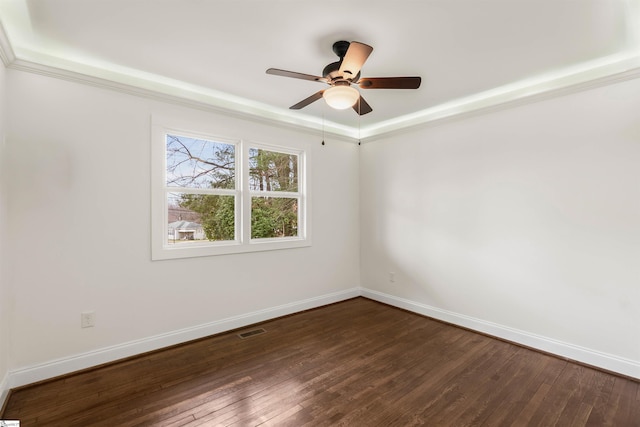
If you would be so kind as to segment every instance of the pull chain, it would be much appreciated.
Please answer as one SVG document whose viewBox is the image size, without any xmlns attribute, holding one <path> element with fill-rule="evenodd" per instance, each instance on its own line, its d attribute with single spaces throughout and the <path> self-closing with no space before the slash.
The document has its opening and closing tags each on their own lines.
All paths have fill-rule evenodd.
<svg viewBox="0 0 640 427">
<path fill-rule="evenodd" d="M 361 145 L 361 103 L 362 97 L 359 97 L 358 100 L 358 145 Z"/>
<path fill-rule="evenodd" d="M 327 107 L 323 107 L 322 120 L 322 141 L 321 143 L 324 147 L 325 143 L 325 108 Z"/>
</svg>

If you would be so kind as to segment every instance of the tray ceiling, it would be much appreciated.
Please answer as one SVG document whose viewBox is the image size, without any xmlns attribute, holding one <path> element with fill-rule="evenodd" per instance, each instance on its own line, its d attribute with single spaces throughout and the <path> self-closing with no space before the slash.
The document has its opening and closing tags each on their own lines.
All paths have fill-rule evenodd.
<svg viewBox="0 0 640 427">
<path fill-rule="evenodd" d="M 640 10 L 637 0 L 437 0 L 384 2 L 372 0 L 310 2 L 305 0 L 180 0 L 0 0 L 0 18 L 5 34 L 5 62 L 11 67 L 57 73 L 62 77 L 77 76 L 125 90 L 129 88 L 277 121 L 318 129 L 322 122 L 330 132 L 351 137 L 369 137 L 445 117 L 512 102 L 623 75 L 637 75 L 640 38 Z M 333 111 L 320 100 L 302 110 L 292 111 L 287 108 L 324 87 L 320 83 L 266 75 L 269 66 L 320 76 L 324 66 L 338 59 L 330 49 L 335 40 L 358 40 L 375 48 L 362 70 L 363 77 L 418 75 L 423 79 L 419 90 L 360 90 L 374 111 L 359 118 L 352 110 Z"/>
</svg>

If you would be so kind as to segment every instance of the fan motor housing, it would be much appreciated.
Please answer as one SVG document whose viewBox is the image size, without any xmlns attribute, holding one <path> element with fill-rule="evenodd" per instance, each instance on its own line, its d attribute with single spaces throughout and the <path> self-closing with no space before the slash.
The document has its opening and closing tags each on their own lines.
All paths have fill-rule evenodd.
<svg viewBox="0 0 640 427">
<path fill-rule="evenodd" d="M 322 76 L 328 80 L 332 84 L 340 81 L 351 82 L 357 82 L 360 76 L 360 73 L 352 78 L 348 79 L 345 79 L 344 76 L 338 73 L 343 59 L 347 52 L 351 43 L 347 41 L 341 40 L 334 43 L 332 47 L 333 52 L 340 58 L 340 60 L 329 64 L 323 69 Z"/>
<path fill-rule="evenodd" d="M 339 77 L 338 72 L 340 67 L 341 61 L 337 61 L 327 65 L 323 70 L 322 75 L 329 80 L 333 80 L 334 78 Z"/>
<path fill-rule="evenodd" d="M 343 75 L 339 74 L 339 71 L 342 61 L 337 61 L 329 64 L 323 69 L 322 76 L 332 83 L 343 80 L 349 82 L 357 82 L 360 76 L 360 72 L 354 77 L 349 79 L 345 79 Z"/>
</svg>

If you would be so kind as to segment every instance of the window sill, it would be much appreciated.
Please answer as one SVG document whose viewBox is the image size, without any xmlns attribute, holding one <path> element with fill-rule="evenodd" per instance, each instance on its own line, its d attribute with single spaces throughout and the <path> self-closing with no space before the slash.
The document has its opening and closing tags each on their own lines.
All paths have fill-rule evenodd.
<svg viewBox="0 0 640 427">
<path fill-rule="evenodd" d="M 162 260 L 188 258 L 237 254 L 246 253 L 307 247 L 311 246 L 311 239 L 292 238 L 287 239 L 265 239 L 253 240 L 247 244 L 243 244 L 235 242 L 221 243 L 177 243 L 174 245 L 162 245 L 152 247 L 152 261 Z"/>
</svg>

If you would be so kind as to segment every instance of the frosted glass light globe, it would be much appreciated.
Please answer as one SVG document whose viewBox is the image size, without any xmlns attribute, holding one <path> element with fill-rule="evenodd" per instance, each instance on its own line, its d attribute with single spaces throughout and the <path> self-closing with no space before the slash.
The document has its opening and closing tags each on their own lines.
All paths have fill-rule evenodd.
<svg viewBox="0 0 640 427">
<path fill-rule="evenodd" d="M 323 96 L 327 104 L 332 108 L 341 110 L 352 107 L 360 97 L 359 93 L 356 89 L 346 85 L 334 86 L 324 91 Z"/>
</svg>

